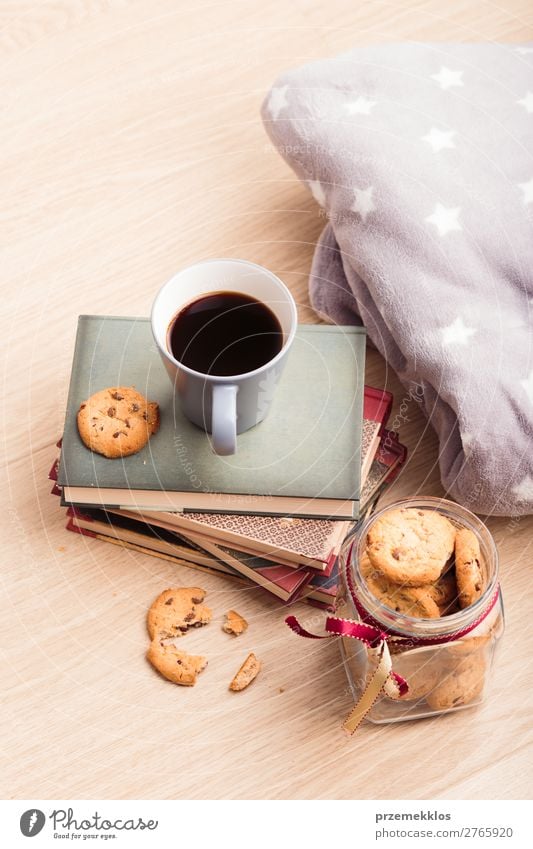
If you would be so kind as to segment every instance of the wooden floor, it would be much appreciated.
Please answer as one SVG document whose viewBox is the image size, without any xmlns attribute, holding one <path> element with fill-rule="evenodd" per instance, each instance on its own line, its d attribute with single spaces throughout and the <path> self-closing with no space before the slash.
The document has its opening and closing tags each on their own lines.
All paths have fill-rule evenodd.
<svg viewBox="0 0 533 849">
<path fill-rule="evenodd" d="M 313 249 L 323 223 L 315 203 L 269 144 L 258 115 L 260 102 L 279 71 L 362 44 L 404 40 L 533 41 L 532 0 L 366 0 L 295 0 L 192 2 L 161 0 L 4 0 L 0 5 L 0 57 L 2 76 L 1 178 L 3 413 L 2 516 L 1 717 L 3 758 L 0 792 L 7 798 L 526 798 L 531 785 L 531 753 L 527 747 L 531 724 L 532 518 L 490 520 L 500 550 L 507 623 L 489 700 L 481 709 L 429 721 L 384 727 L 366 725 L 350 740 L 339 729 L 350 702 L 336 644 L 305 642 L 290 634 L 283 623 L 285 610 L 255 590 L 238 590 L 221 580 L 65 532 L 63 515 L 46 479 L 61 434 L 77 316 L 81 313 L 147 315 L 158 287 L 178 269 L 200 258 L 234 255 L 264 264 L 283 278 L 298 300 L 301 322 L 316 321 L 305 293 Z M 168 585 L 202 581 L 217 618 L 232 605 L 252 621 L 248 634 L 233 643 L 215 626 L 188 636 L 188 648 L 209 654 L 209 667 L 194 689 L 177 688 L 159 678 L 143 659 L 147 644 L 144 613 L 154 596 Z M 395 426 L 412 453 L 392 496 L 439 493 L 436 438 L 381 357 L 369 351 L 366 381 L 396 393 Z M 247 692 L 228 693 L 226 684 L 245 653 L 252 648 L 264 662 L 263 674 Z"/>
</svg>

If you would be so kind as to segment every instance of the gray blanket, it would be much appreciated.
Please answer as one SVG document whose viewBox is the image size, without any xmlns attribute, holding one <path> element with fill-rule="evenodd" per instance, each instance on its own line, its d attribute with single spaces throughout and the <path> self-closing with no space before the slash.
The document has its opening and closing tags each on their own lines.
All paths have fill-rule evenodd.
<svg viewBox="0 0 533 849">
<path fill-rule="evenodd" d="M 413 398 L 421 404 L 439 436 L 441 477 L 449 495 L 478 512 L 511 515 L 533 511 L 533 45 L 412 44 L 361 48 L 287 72 L 278 79 L 263 104 L 263 122 L 275 145 L 312 193 L 328 222 L 316 248 L 309 285 L 314 309 L 337 323 L 365 323 L 370 338 L 399 376 Z"/>
</svg>

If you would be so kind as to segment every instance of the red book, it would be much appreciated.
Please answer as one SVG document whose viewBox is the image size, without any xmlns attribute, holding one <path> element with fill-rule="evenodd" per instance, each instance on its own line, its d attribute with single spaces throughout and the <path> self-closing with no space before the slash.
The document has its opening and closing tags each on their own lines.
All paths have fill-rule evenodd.
<svg viewBox="0 0 533 849">
<path fill-rule="evenodd" d="M 380 424 L 380 435 L 381 435 L 391 413 L 393 398 L 392 394 L 386 391 L 365 385 L 364 392 L 363 418 L 367 420 L 371 420 Z"/>
</svg>

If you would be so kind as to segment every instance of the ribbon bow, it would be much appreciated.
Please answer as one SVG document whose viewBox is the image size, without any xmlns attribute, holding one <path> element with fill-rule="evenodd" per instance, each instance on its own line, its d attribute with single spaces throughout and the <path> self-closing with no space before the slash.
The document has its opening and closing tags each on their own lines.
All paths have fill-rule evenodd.
<svg viewBox="0 0 533 849">
<path fill-rule="evenodd" d="M 375 627 L 351 620 L 334 617 L 327 617 L 325 624 L 326 634 L 320 635 L 312 633 L 303 628 L 294 616 L 290 615 L 285 620 L 288 626 L 299 636 L 315 639 L 341 636 L 353 638 L 362 641 L 375 656 L 377 662 L 375 669 L 357 703 L 343 722 L 343 727 L 349 734 L 353 734 L 382 691 L 392 698 L 397 699 L 409 692 L 407 682 L 399 675 L 392 670 L 392 662 L 387 641 L 388 634 Z"/>
<path fill-rule="evenodd" d="M 391 699 L 398 699 L 408 693 L 408 682 L 392 670 L 392 662 L 387 640 L 399 644 L 406 648 L 444 644 L 461 639 L 475 629 L 490 613 L 498 601 L 500 594 L 500 586 L 496 586 L 492 595 L 484 609 L 466 626 L 449 634 L 424 637 L 406 637 L 391 629 L 385 631 L 380 628 L 378 622 L 371 617 L 360 602 L 356 594 L 348 571 L 347 573 L 347 586 L 356 609 L 366 623 L 335 617 L 327 617 L 325 624 L 326 634 L 319 635 L 311 633 L 302 627 L 295 617 L 291 615 L 286 618 L 286 624 L 299 636 L 315 639 L 340 636 L 354 638 L 366 644 L 369 653 L 376 661 L 376 667 L 357 703 L 343 723 L 343 728 L 352 735 L 369 711 L 382 691 Z"/>
</svg>

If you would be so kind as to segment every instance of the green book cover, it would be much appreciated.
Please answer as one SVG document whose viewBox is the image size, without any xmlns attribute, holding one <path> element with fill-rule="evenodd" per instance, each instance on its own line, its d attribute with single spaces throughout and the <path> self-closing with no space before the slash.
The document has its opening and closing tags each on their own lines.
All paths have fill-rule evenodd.
<svg viewBox="0 0 533 849">
<path fill-rule="evenodd" d="M 173 396 L 173 388 L 151 335 L 150 319 L 103 316 L 80 316 L 76 341 L 63 438 L 58 482 L 62 486 L 130 490 L 155 490 L 163 492 L 214 493 L 359 501 L 361 438 L 366 334 L 364 328 L 310 325 L 300 325 L 267 418 L 251 430 L 239 435 L 236 455 L 220 457 L 212 452 L 208 436 L 185 418 Z M 140 452 L 131 456 L 110 460 L 87 449 L 78 435 L 76 417 L 80 404 L 95 392 L 109 386 L 132 386 L 160 407 L 161 427 Z"/>
</svg>

